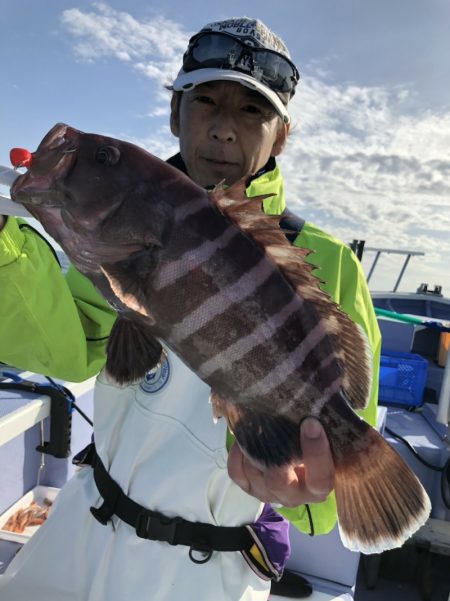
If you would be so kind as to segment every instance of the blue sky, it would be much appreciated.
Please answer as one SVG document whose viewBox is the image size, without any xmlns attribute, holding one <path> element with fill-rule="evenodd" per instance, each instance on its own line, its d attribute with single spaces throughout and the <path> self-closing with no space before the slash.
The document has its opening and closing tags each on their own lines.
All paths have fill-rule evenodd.
<svg viewBox="0 0 450 601">
<path fill-rule="evenodd" d="M 0 164 L 8 165 L 10 147 L 21 146 L 34 150 L 45 133 L 59 120 L 85 131 L 103 133 L 135 142 L 165 159 L 178 148 L 168 129 L 168 94 L 163 88 L 177 72 L 188 37 L 209 21 L 235 16 L 259 17 L 285 40 L 302 75 L 301 85 L 291 104 L 293 128 L 285 153 L 279 160 L 286 178 L 288 205 L 298 213 L 346 241 L 365 238 L 367 245 L 423 251 L 426 257 L 412 259 L 400 289 L 414 291 L 421 282 L 443 285 L 445 294 L 450 295 L 450 67 L 450 2 L 444 0 L 260 0 L 256 1 L 142 0 L 95 2 L 84 0 L 25 0 L 18 2 L 6 0 L 1 8 L 0 43 L 2 50 L 2 93 L 0 97 Z M 376 289 L 393 287 L 401 260 L 392 256 L 381 260 L 370 287 Z M 374 255 L 368 252 L 363 264 L 368 268 Z"/>
</svg>

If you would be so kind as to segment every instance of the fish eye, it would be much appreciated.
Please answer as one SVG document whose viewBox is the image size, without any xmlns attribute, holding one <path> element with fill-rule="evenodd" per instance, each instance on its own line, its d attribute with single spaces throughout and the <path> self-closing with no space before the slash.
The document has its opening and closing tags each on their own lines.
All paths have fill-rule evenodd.
<svg viewBox="0 0 450 601">
<path fill-rule="evenodd" d="M 118 163 L 120 158 L 120 151 L 117 147 L 113 146 L 102 146 L 97 149 L 95 157 L 96 162 L 105 165 L 112 166 Z"/>
</svg>

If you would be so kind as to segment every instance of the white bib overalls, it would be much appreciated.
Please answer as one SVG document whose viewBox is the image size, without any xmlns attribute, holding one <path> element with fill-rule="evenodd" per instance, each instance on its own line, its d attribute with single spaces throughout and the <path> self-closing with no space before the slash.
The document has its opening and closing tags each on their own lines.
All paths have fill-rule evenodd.
<svg viewBox="0 0 450 601">
<path fill-rule="evenodd" d="M 47 521 L 17 555 L 0 580 L 0 600 L 5 601 L 239 601 L 265 601 L 270 591 L 270 582 L 260 579 L 249 567 L 240 552 L 215 552 L 207 563 L 199 565 L 189 559 L 189 548 L 139 538 L 133 528 L 116 517 L 104 527 L 90 513 L 90 506 L 100 506 L 102 501 L 95 484 L 91 467 L 84 467 L 64 486 Z M 210 390 L 176 356 L 169 352 L 167 361 L 158 366 L 142 383 L 120 388 L 100 373 L 95 389 L 94 416 L 96 449 L 111 476 L 128 496 L 141 505 L 166 515 L 223 526 L 235 526 L 255 522 L 262 509 L 262 503 L 244 492 L 230 480 L 227 473 L 226 424 L 223 419 L 214 424 L 208 399 Z"/>
</svg>

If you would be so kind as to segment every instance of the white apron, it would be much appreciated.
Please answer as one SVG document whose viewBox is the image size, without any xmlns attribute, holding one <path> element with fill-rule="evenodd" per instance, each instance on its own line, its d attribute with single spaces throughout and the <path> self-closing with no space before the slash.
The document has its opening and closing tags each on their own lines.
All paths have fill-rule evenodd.
<svg viewBox="0 0 450 601">
<path fill-rule="evenodd" d="M 116 518 L 103 527 L 88 510 L 92 505 L 99 507 L 102 502 L 93 478 L 93 469 L 85 466 L 63 488 L 47 521 L 17 555 L 0 580 L 0 601 L 194 601 L 265 601 L 270 591 L 270 582 L 260 579 L 249 567 L 240 552 L 215 552 L 207 563 L 199 565 L 188 559 L 189 548 L 139 538 L 132 527 Z M 226 425 L 223 419 L 214 425 L 209 397 L 209 388 L 181 363 L 175 355 L 169 353 L 168 361 L 159 366 L 142 383 L 120 388 L 108 381 L 104 373 L 99 374 L 95 390 L 94 413 L 96 447 L 104 465 L 125 493 L 139 504 L 167 515 L 223 526 L 236 526 L 255 521 L 262 511 L 262 503 L 244 492 L 229 479 L 227 471 Z"/>
</svg>

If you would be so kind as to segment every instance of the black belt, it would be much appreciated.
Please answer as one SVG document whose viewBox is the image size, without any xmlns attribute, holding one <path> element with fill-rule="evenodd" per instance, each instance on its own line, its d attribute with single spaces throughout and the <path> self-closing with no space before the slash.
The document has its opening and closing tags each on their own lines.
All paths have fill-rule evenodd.
<svg viewBox="0 0 450 601">
<path fill-rule="evenodd" d="M 104 525 L 115 515 L 135 529 L 137 535 L 141 538 L 157 541 L 167 542 L 171 545 L 184 545 L 190 547 L 190 558 L 197 563 L 203 563 L 211 557 L 213 551 L 238 551 L 249 550 L 253 544 L 253 540 L 246 526 L 234 527 L 223 527 L 205 523 L 188 521 L 180 517 L 169 518 L 159 512 L 150 510 L 140 505 L 125 495 L 121 488 L 110 476 L 96 453 L 92 461 L 95 483 L 104 501 L 100 508 L 91 507 L 91 512 L 98 521 Z M 206 559 L 198 560 L 192 556 L 192 551 L 198 551 L 207 555 Z"/>
</svg>

